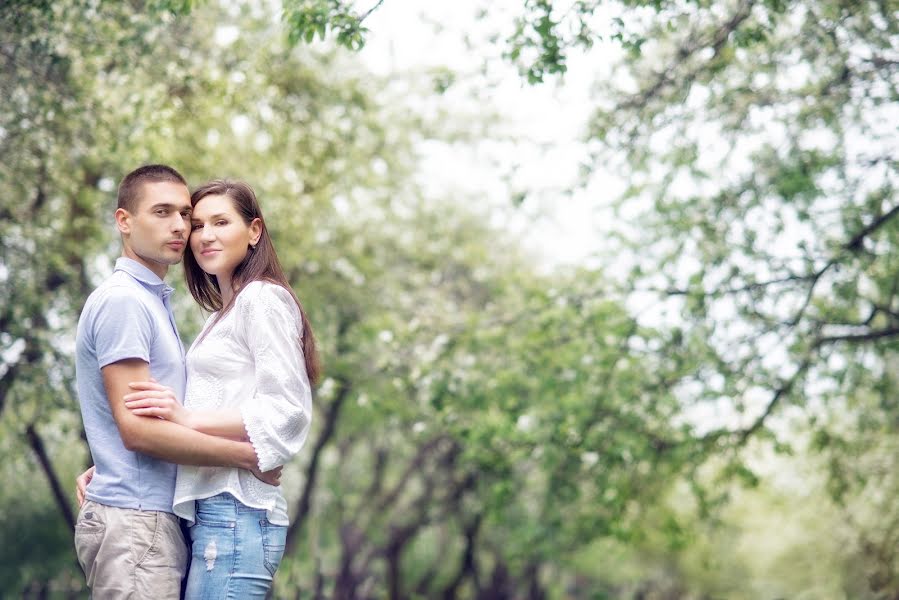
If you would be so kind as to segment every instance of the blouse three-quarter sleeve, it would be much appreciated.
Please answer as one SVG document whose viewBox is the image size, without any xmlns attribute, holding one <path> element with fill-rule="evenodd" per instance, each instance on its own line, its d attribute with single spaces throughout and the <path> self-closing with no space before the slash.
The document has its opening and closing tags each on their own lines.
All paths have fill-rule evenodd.
<svg viewBox="0 0 899 600">
<path fill-rule="evenodd" d="M 240 293 L 235 304 L 240 329 L 255 365 L 255 395 L 250 401 L 241 403 L 241 411 L 246 431 L 258 457 L 258 467 L 262 472 L 284 464 L 301 449 L 307 437 L 311 421 L 311 391 L 300 341 L 302 323 L 298 307 L 289 292 L 276 284 L 253 282 Z"/>
</svg>

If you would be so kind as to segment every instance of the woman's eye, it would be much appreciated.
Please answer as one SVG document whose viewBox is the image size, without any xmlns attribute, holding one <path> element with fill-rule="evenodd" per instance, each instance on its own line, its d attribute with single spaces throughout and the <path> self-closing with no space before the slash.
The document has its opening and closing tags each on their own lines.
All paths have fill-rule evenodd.
<svg viewBox="0 0 899 600">
<path fill-rule="evenodd" d="M 203 226 L 200 224 L 195 224 L 191 226 L 192 231 L 195 231 L 202 228 Z"/>
<path fill-rule="evenodd" d="M 227 225 L 228 222 L 224 220 L 219 220 L 221 221 L 216 222 L 216 225 L 223 226 L 223 225 Z"/>
</svg>

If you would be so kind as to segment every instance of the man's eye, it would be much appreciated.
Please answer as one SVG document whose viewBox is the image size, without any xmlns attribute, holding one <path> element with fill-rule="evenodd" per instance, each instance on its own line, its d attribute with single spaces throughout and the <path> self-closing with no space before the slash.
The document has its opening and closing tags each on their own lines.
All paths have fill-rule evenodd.
<svg viewBox="0 0 899 600">
<path fill-rule="evenodd" d="M 168 211 L 163 209 L 159 209 L 154 212 L 159 216 L 166 216 L 168 213 Z"/>
</svg>

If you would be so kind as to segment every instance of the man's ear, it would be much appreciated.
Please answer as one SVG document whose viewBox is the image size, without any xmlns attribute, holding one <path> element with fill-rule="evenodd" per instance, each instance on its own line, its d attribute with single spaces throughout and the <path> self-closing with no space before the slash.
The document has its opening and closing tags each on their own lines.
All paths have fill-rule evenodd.
<svg viewBox="0 0 899 600">
<path fill-rule="evenodd" d="M 249 224 L 250 243 L 253 247 L 257 244 L 261 236 L 262 230 L 262 222 L 260 218 L 256 218 Z"/>
<path fill-rule="evenodd" d="M 132 216 L 128 211 L 123 208 L 117 208 L 115 215 L 116 224 L 121 234 L 126 235 L 130 234 L 131 228 L 131 220 Z"/>
</svg>

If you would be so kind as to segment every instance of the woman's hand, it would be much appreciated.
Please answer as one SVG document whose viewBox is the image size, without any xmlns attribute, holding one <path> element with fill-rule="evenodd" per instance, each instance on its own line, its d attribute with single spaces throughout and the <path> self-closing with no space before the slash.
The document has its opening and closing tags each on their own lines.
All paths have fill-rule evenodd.
<svg viewBox="0 0 899 600">
<path fill-rule="evenodd" d="M 135 391 L 124 396 L 125 404 L 135 415 L 161 418 L 193 429 L 191 411 L 183 407 L 178 400 L 173 389 L 162 385 L 154 381 L 128 383 L 129 387 Z"/>
<path fill-rule="evenodd" d="M 85 501 L 86 489 L 93 477 L 95 472 L 95 466 L 92 466 L 76 478 L 76 497 L 78 502 L 78 506 L 81 507 Z"/>
<path fill-rule="evenodd" d="M 260 472 L 257 467 L 251 470 L 251 471 L 256 478 L 269 485 L 275 486 L 279 486 L 282 472 L 283 466 L 279 466 L 274 469 L 264 472 Z"/>
</svg>

